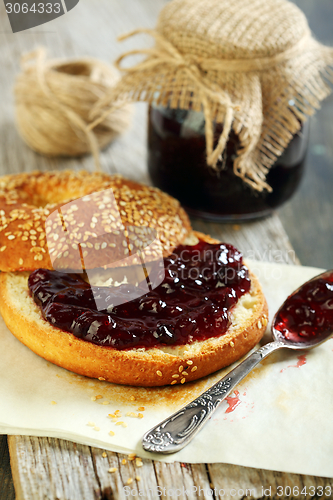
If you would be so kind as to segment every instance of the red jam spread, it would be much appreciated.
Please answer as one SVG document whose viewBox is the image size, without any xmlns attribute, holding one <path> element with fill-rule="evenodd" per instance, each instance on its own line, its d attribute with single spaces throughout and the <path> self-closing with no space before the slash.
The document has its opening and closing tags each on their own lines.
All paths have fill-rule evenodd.
<svg viewBox="0 0 333 500">
<path fill-rule="evenodd" d="M 229 313 L 240 297 L 249 291 L 251 284 L 247 268 L 243 265 L 242 254 L 231 245 L 199 242 L 196 246 L 178 246 L 171 256 L 164 259 L 165 277 L 161 284 L 154 289 L 138 298 L 128 301 L 133 285 L 123 284 L 117 287 L 95 287 L 94 293 L 99 293 L 99 311 L 96 307 L 92 287 L 78 275 L 40 269 L 33 272 L 29 278 L 28 285 L 34 301 L 41 307 L 43 317 L 51 324 L 80 338 L 98 345 L 111 346 L 116 349 L 145 348 L 167 345 L 181 345 L 198 340 L 202 340 L 225 333 L 229 325 Z M 113 307 L 115 294 L 124 301 L 121 305 Z M 105 310 L 100 307 L 101 300 L 105 301 Z"/>
<path fill-rule="evenodd" d="M 304 123 L 299 133 L 294 136 L 283 154 L 271 168 L 267 177 L 267 183 L 272 187 L 272 193 L 265 190 L 259 193 L 234 174 L 233 165 L 240 141 L 235 133 L 231 132 L 222 161 L 217 162 L 217 171 L 207 166 L 206 159 L 205 123 L 203 114 L 192 111 L 151 106 L 149 112 L 148 145 L 148 170 L 154 185 L 178 199 L 190 215 L 197 216 L 212 220 L 242 220 L 266 216 L 290 198 L 295 191 L 300 182 L 304 168 L 309 132 L 309 123 Z M 222 124 L 215 124 L 215 146 L 222 131 Z"/>
<path fill-rule="evenodd" d="M 301 287 L 299 291 L 289 297 L 277 315 L 275 328 L 287 339 L 296 342 L 308 341 L 314 339 L 319 340 L 326 337 L 328 333 L 333 332 L 333 271 L 329 272 Z"/>
</svg>

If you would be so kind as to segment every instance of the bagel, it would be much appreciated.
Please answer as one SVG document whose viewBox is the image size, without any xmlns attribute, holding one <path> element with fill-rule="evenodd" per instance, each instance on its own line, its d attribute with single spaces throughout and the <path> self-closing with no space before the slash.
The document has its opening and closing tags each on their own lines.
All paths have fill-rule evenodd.
<svg viewBox="0 0 333 500">
<path fill-rule="evenodd" d="M 19 226 L 26 223 L 37 213 L 41 215 L 40 224 L 34 226 L 34 232 L 46 235 L 50 215 L 62 208 L 62 198 L 72 210 L 74 197 L 84 197 L 91 195 L 88 205 L 103 212 L 105 203 L 93 194 L 97 189 L 97 194 L 111 188 L 117 203 L 120 207 L 121 222 L 127 231 L 130 226 L 138 228 L 146 225 L 156 232 L 163 256 L 168 259 L 183 245 L 194 249 L 201 243 L 223 247 L 217 240 L 198 232 L 192 232 L 187 216 L 176 200 L 156 189 L 147 187 L 119 177 L 111 177 L 104 174 L 62 172 L 58 173 L 33 173 L 30 180 L 29 175 L 7 176 L 0 180 L 1 215 L 5 211 L 3 227 L 0 231 L 0 243 L 8 239 L 8 231 L 16 237 L 10 240 L 10 247 L 0 252 L 0 269 L 5 272 L 0 273 L 0 311 L 9 330 L 24 344 L 41 357 L 59 366 L 79 374 L 119 384 L 138 386 L 157 386 L 181 384 L 203 377 L 236 361 L 256 345 L 265 332 L 268 315 L 267 304 L 257 278 L 243 266 L 240 253 L 231 247 L 247 277 L 248 288 L 237 295 L 238 291 L 232 290 L 230 297 L 237 297 L 227 312 L 225 327 L 211 336 L 189 338 L 172 343 L 156 342 L 145 347 L 139 344 L 122 347 L 89 341 L 76 332 L 55 325 L 45 319 L 45 315 L 28 285 L 29 276 L 37 276 L 40 268 L 52 270 L 54 261 L 44 252 L 42 261 L 31 259 L 30 253 L 35 239 L 21 240 L 25 230 Z M 91 249 L 93 257 L 80 262 L 87 269 L 92 269 L 94 261 L 97 274 L 109 280 L 108 267 L 122 266 L 124 262 L 124 245 L 112 245 L 107 256 L 111 261 L 111 265 L 93 244 Z M 73 260 L 66 257 L 60 260 L 67 277 L 73 270 Z M 54 241 L 59 241 L 62 228 L 52 220 L 50 235 L 58 235 Z M 81 222 L 90 225 L 91 213 L 80 210 Z M 74 245 L 83 243 L 82 232 L 75 231 Z M 93 230 L 113 234 L 102 223 Z M 146 259 L 153 261 L 157 258 L 153 251 L 146 253 Z M 74 217 L 72 226 L 80 228 L 78 218 Z M 49 248 L 49 239 L 41 248 Z M 63 253 L 63 248 L 57 248 L 58 252 Z M 226 286 L 217 282 L 216 287 Z M 49 192 L 52 184 L 53 197 Z M 107 314 L 112 318 L 112 309 Z M 167 298 L 163 304 L 168 307 Z M 20 264 L 21 257 L 25 264 Z"/>
<path fill-rule="evenodd" d="M 57 269 L 91 269 L 105 266 L 126 265 L 125 259 L 128 245 L 123 245 L 124 239 L 137 236 L 134 230 L 149 228 L 155 232 L 158 249 L 152 247 L 145 256 L 145 262 L 156 259 L 156 252 L 160 250 L 164 257 L 185 239 L 190 230 L 189 219 L 177 200 L 155 188 L 143 185 L 116 175 L 112 176 L 102 173 L 89 173 L 85 171 L 60 171 L 55 172 L 36 172 L 0 177 L 0 271 L 31 271 L 39 268 L 54 269 L 52 256 L 57 255 Z M 83 255 L 78 257 L 78 245 L 82 247 Z M 72 201 L 81 198 L 80 207 Z M 147 237 L 144 233 L 141 239 Z"/>
<path fill-rule="evenodd" d="M 230 326 L 224 334 L 201 341 L 195 341 L 184 345 L 155 347 L 146 349 L 138 348 L 119 350 L 109 346 L 94 345 L 52 325 L 43 318 L 40 308 L 36 305 L 29 292 L 27 284 L 29 273 L 0 273 L 0 311 L 9 330 L 24 344 L 41 357 L 57 365 L 79 374 L 119 384 L 138 386 L 158 386 L 193 381 L 231 364 L 244 355 L 257 344 L 265 332 L 268 314 L 266 301 L 256 277 L 251 273 L 251 287 L 249 292 L 240 298 L 230 315 Z"/>
</svg>

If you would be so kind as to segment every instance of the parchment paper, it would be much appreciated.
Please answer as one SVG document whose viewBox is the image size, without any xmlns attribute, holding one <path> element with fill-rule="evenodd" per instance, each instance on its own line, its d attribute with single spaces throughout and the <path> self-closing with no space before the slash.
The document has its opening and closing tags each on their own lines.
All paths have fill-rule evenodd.
<svg viewBox="0 0 333 500">
<path fill-rule="evenodd" d="M 55 366 L 38 357 L 13 337 L 0 318 L 1 355 L 0 360 L 0 433 L 57 437 L 124 453 L 135 452 L 138 456 L 167 461 L 196 462 L 221 462 L 288 472 L 333 477 L 333 367 L 333 341 L 331 340 L 311 351 L 281 351 L 268 358 L 249 375 L 220 407 L 205 427 L 186 448 L 174 455 L 161 455 L 145 453 L 141 447 L 141 437 L 147 430 L 197 396 L 225 374 L 230 368 L 194 383 L 163 388 L 138 388 L 119 386 L 82 377 Z M 251 269 L 258 275 L 268 301 L 271 318 L 288 294 L 305 281 L 319 273 L 320 269 L 255 262 L 250 262 Z M 107 416 L 117 410 L 123 415 L 117 420 L 125 423 L 119 425 Z M 135 415 L 141 413 L 143 418 L 127 415 L 130 411 Z M 94 401 L 95 396 L 103 396 Z M 114 436 L 108 434 L 113 430 Z"/>
</svg>

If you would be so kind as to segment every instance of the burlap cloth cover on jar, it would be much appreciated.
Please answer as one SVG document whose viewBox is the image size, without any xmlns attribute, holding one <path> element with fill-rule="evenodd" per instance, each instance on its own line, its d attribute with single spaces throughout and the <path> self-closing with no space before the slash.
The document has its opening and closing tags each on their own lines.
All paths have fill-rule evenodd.
<svg viewBox="0 0 333 500">
<path fill-rule="evenodd" d="M 108 114 L 112 102 L 119 97 L 134 101 L 145 101 L 173 108 L 203 110 L 205 117 L 207 164 L 215 168 L 222 156 L 231 128 L 238 135 L 240 144 L 234 164 L 234 173 L 258 191 L 271 188 L 265 180 L 270 168 L 282 153 L 303 122 L 319 108 L 321 101 L 331 93 L 329 82 L 333 82 L 333 49 L 321 44 L 312 37 L 305 15 L 293 4 L 285 0 L 173 0 L 164 7 L 159 16 L 156 30 L 139 29 L 120 38 L 124 39 L 139 33 L 147 33 L 155 38 L 155 48 L 139 49 L 124 53 L 116 63 L 123 73 L 121 81 L 98 105 L 99 112 L 103 109 Z M 124 69 L 120 64 L 124 58 L 136 54 L 145 54 L 146 59 Z M 214 144 L 214 121 L 223 123 L 223 131 L 216 145 Z"/>
</svg>

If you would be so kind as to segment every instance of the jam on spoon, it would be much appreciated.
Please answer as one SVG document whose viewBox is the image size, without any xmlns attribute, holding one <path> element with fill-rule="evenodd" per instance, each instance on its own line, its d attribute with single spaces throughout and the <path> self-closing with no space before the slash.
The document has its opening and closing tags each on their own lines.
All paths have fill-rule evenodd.
<svg viewBox="0 0 333 500">
<path fill-rule="evenodd" d="M 143 291 L 141 296 L 132 300 L 134 284 L 123 284 L 115 288 L 105 287 L 92 287 L 78 275 L 40 269 L 33 272 L 29 278 L 28 285 L 34 301 L 41 307 L 43 317 L 53 325 L 89 342 L 118 349 L 147 348 L 164 345 L 183 345 L 196 340 L 202 340 L 225 333 L 229 325 L 229 313 L 241 296 L 249 291 L 251 284 L 247 268 L 243 265 L 242 254 L 231 245 L 223 244 L 210 244 L 200 241 L 196 246 L 178 246 L 171 255 L 164 259 L 164 279 L 160 285 L 146 293 L 146 282 L 137 284 Z M 94 298 L 97 294 L 99 298 L 99 306 L 98 311 Z"/>
<path fill-rule="evenodd" d="M 204 114 L 190 110 L 173 109 L 152 105 L 149 110 L 148 145 L 148 170 L 154 185 L 178 199 L 190 215 L 212 220 L 246 220 L 265 216 L 284 203 L 293 195 L 301 180 L 304 171 L 309 131 L 309 122 L 302 124 L 300 132 L 293 137 L 283 154 L 270 169 L 266 181 L 272 187 L 272 192 L 265 190 L 259 193 L 234 174 L 234 160 L 240 145 L 239 137 L 231 131 L 222 160 L 218 162 L 216 171 L 207 165 Z M 214 139 L 216 145 L 222 131 L 222 124 L 215 124 Z"/>
<path fill-rule="evenodd" d="M 249 355 L 246 359 L 210 388 L 193 401 L 188 404 L 147 432 L 142 439 L 143 448 L 147 451 L 163 453 L 174 453 L 185 447 L 208 420 L 220 404 L 251 371 L 258 364 L 271 353 L 281 348 L 289 348 L 297 350 L 310 349 L 320 344 L 332 336 L 333 332 L 333 269 L 319 275 L 304 284 L 291 295 L 287 299 L 278 311 L 273 321 L 272 329 L 274 341 L 265 345 Z"/>
<path fill-rule="evenodd" d="M 281 333 L 285 339 L 295 342 L 303 342 L 323 339 L 333 331 L 333 271 L 328 271 L 307 283 L 287 299 L 276 315 L 275 320 L 275 329 Z"/>
</svg>

